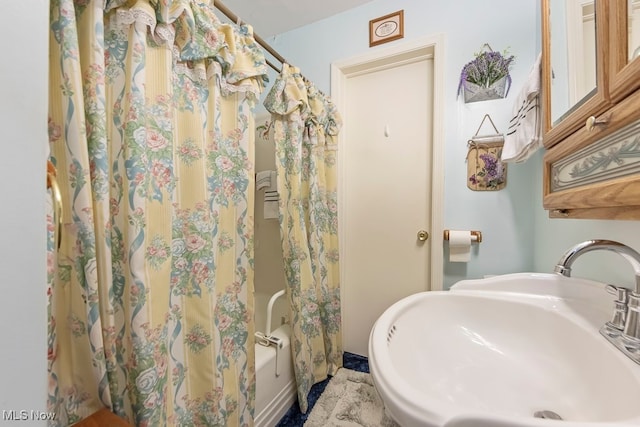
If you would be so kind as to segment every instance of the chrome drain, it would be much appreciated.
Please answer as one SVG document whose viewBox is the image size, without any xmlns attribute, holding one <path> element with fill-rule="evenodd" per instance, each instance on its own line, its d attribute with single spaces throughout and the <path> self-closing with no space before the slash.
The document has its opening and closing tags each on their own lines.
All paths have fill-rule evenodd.
<svg viewBox="0 0 640 427">
<path fill-rule="evenodd" d="M 534 417 L 537 418 L 545 419 L 558 420 L 562 420 L 562 417 L 556 413 L 552 411 L 548 410 L 544 410 L 542 411 L 538 411 L 534 412 Z"/>
</svg>

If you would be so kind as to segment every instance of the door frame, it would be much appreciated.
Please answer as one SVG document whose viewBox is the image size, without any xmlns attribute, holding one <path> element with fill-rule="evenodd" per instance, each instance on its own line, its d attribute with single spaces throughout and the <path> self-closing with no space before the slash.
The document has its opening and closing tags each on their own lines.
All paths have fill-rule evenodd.
<svg viewBox="0 0 640 427">
<path fill-rule="evenodd" d="M 445 37 L 443 33 L 399 43 L 387 48 L 376 48 L 369 53 L 331 63 L 331 97 L 339 112 L 346 112 L 346 95 L 347 79 L 361 74 L 381 70 L 427 58 L 433 58 L 433 99 L 431 175 L 431 233 L 428 243 L 430 247 L 430 291 L 442 290 L 444 277 L 443 264 L 444 163 L 444 65 L 444 49 Z M 345 196 L 346 162 L 343 157 L 343 150 L 338 150 L 338 186 L 339 210 L 348 204 Z M 338 136 L 339 147 L 349 143 L 344 140 L 346 134 L 345 130 L 349 125 L 349 118 L 343 114 L 343 128 Z M 346 227 L 339 227 L 339 246 L 344 247 Z M 340 270 L 340 282 L 345 284 L 345 268 Z M 343 251 L 340 257 L 343 263 L 348 262 Z"/>
</svg>

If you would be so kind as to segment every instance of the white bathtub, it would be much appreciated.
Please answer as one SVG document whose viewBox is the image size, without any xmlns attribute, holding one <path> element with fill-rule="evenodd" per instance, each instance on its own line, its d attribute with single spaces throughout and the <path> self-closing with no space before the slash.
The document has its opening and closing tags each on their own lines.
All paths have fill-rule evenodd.
<svg viewBox="0 0 640 427">
<path fill-rule="evenodd" d="M 288 317 L 288 313 L 285 298 L 281 297 L 276 300 L 272 310 L 271 335 L 281 340 L 281 347 L 277 350 L 273 345 L 268 347 L 256 343 L 255 347 L 256 367 L 255 427 L 274 427 L 296 400 L 296 389 L 292 361 L 290 342 L 290 329 L 288 324 L 282 324 Z M 267 306 L 271 295 L 255 293 L 255 311 L 256 331 L 266 332 Z"/>
</svg>

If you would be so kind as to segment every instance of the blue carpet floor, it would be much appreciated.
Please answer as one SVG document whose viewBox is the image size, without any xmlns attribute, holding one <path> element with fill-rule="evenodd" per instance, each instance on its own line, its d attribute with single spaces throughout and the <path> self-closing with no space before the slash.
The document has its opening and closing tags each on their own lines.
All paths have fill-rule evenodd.
<svg viewBox="0 0 640 427">
<path fill-rule="evenodd" d="M 303 425 L 316 402 L 326 387 L 330 379 L 329 378 L 319 383 L 314 385 L 311 389 L 308 396 L 308 401 L 309 407 L 306 415 L 301 413 L 297 402 L 291 407 L 277 425 L 277 427 L 301 427 Z M 368 359 L 366 357 L 350 353 L 345 352 L 343 356 L 343 367 L 349 369 L 357 371 L 369 373 Z"/>
</svg>

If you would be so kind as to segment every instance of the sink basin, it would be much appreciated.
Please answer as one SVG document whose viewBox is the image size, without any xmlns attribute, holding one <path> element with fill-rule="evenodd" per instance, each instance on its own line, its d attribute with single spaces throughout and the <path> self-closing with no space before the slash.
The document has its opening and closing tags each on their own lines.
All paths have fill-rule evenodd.
<svg viewBox="0 0 640 427">
<path fill-rule="evenodd" d="M 394 304 L 383 313 L 372 329 L 369 344 L 369 362 L 374 382 L 389 414 L 403 427 L 420 426 L 472 427 L 490 426 L 558 426 L 558 420 L 536 418 L 533 414 L 556 414 L 561 417 L 563 426 L 601 426 L 640 425 L 640 368 L 599 334 L 599 329 L 609 318 L 613 306 L 612 297 L 606 293 L 604 284 L 556 275 L 522 273 L 460 282 L 449 291 L 414 294 Z"/>
</svg>

